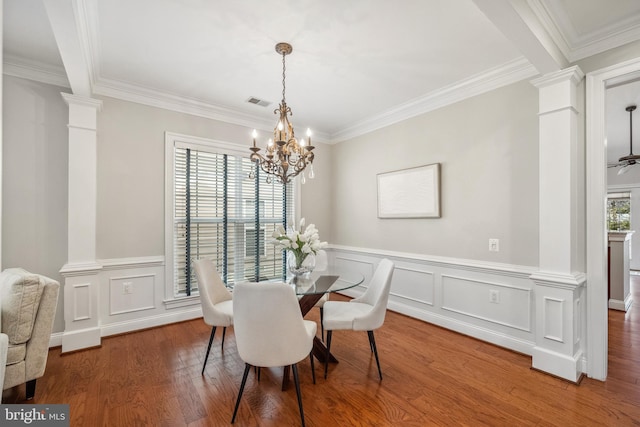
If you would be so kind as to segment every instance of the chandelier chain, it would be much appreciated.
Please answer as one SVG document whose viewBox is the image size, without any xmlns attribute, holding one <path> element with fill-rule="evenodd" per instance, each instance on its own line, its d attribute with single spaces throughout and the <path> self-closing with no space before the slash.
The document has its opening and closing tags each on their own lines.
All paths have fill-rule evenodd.
<svg viewBox="0 0 640 427">
<path fill-rule="evenodd" d="M 282 55 L 282 65 L 283 69 L 282 76 L 282 87 L 283 85 L 282 94 L 282 102 L 285 103 L 285 79 L 286 63 L 285 59 L 286 53 L 283 52 Z"/>
</svg>

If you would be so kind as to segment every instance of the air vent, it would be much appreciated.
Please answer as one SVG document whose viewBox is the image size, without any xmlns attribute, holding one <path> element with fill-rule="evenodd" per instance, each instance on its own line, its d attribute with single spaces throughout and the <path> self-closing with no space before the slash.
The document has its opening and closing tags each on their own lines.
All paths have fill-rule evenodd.
<svg viewBox="0 0 640 427">
<path fill-rule="evenodd" d="M 266 107 L 271 104 L 271 102 L 259 99 L 254 97 L 251 97 L 247 99 L 246 102 L 250 103 L 264 107 Z"/>
</svg>

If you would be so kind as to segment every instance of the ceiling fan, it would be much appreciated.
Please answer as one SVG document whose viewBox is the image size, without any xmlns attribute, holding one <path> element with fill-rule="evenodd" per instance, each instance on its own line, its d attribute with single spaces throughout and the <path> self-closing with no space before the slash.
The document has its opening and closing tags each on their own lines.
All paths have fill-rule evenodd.
<svg viewBox="0 0 640 427">
<path fill-rule="evenodd" d="M 618 171 L 618 175 L 622 175 L 623 173 L 627 172 L 630 167 L 631 166 L 637 163 L 640 164 L 640 155 L 633 155 L 632 130 L 632 112 L 636 109 L 636 105 L 630 105 L 624 109 L 629 112 L 630 118 L 630 137 L 629 139 L 630 151 L 629 155 L 624 156 L 618 159 L 618 163 L 609 164 L 608 167 L 620 167 L 622 168 Z"/>
</svg>

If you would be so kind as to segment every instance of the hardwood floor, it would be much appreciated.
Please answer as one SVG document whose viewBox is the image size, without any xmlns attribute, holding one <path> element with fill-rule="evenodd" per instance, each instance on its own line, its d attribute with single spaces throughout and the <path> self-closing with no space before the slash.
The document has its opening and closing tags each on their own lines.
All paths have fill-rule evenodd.
<svg viewBox="0 0 640 427">
<path fill-rule="evenodd" d="M 322 379 L 322 364 L 316 363 L 317 384 L 312 385 L 309 359 L 299 364 L 302 392 L 307 426 L 480 426 L 623 426 L 640 425 L 640 277 L 633 276 L 634 305 L 629 312 L 609 311 L 609 375 L 606 383 L 586 378 L 578 386 L 531 369 L 531 358 L 392 312 L 388 313 L 384 326 L 375 333 L 384 379 L 379 381 L 375 362 L 365 332 L 336 331 L 333 335 L 332 350 L 340 362 L 330 366 L 328 379 Z M 70 403 L 71 426 L 229 426 L 243 370 L 243 362 L 238 358 L 232 329 L 228 330 L 223 355 L 220 350 L 220 331 L 216 336 L 204 377 L 200 373 L 210 331 L 201 319 L 104 339 L 100 348 L 62 355 L 59 348 L 50 349 L 46 373 L 37 383 L 36 396 L 32 403 Z M 298 426 L 300 422 L 294 386 L 284 392 L 280 390 L 282 369 L 263 369 L 260 383 L 252 373 L 247 383 L 235 426 Z M 24 385 L 4 392 L 4 403 L 22 403 L 25 394 Z M 312 310 L 307 317 L 318 321 L 318 310 Z"/>
</svg>

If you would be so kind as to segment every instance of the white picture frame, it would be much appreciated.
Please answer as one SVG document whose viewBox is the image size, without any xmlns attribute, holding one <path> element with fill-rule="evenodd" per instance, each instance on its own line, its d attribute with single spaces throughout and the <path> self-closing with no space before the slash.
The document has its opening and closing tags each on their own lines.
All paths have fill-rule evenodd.
<svg viewBox="0 0 640 427">
<path fill-rule="evenodd" d="M 426 165 L 400 170 L 377 174 L 378 218 L 440 218 L 440 163 Z"/>
</svg>

